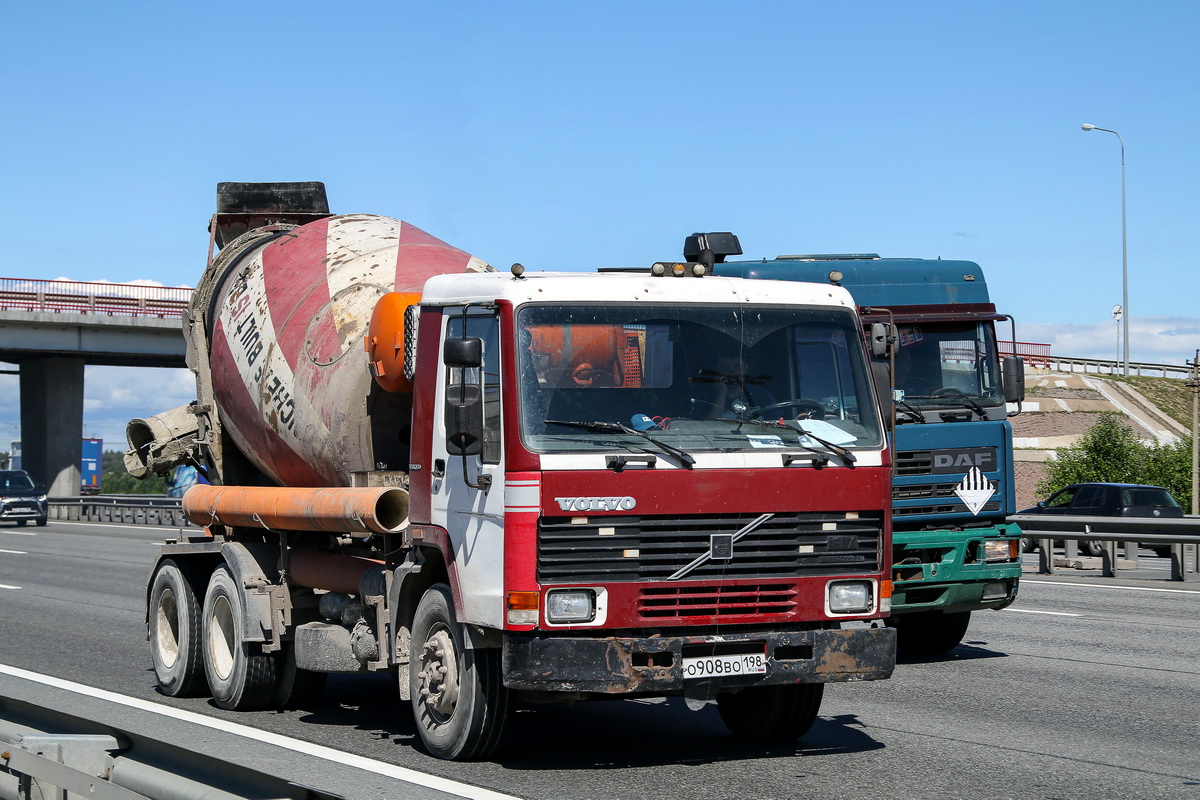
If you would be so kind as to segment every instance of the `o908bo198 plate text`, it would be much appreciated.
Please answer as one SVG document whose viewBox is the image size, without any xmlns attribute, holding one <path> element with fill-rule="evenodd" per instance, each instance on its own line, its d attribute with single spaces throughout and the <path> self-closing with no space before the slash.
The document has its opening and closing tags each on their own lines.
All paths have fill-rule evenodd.
<svg viewBox="0 0 1200 800">
<path fill-rule="evenodd" d="M 767 670 L 765 653 L 752 653 L 750 654 L 737 654 L 682 658 L 683 679 L 709 678 L 755 674 L 765 674 Z"/>
</svg>

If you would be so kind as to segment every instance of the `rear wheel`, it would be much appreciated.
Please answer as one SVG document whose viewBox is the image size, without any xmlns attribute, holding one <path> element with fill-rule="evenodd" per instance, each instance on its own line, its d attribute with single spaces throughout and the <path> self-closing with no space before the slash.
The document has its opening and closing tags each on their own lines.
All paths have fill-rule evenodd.
<svg viewBox="0 0 1200 800">
<path fill-rule="evenodd" d="M 1020 539 L 1020 545 L 1022 552 L 1027 553 L 1035 552 L 1039 547 L 1038 540 L 1030 537 L 1022 536 Z"/>
<path fill-rule="evenodd" d="M 288 640 L 274 657 L 276 661 L 276 681 L 270 706 L 277 709 L 294 709 L 311 707 L 319 701 L 328 677 L 327 673 L 310 671 L 297 667 L 295 659 L 294 644 Z"/>
<path fill-rule="evenodd" d="M 509 695 L 502 683 L 500 653 L 497 649 L 465 649 L 463 628 L 455 619 L 450 589 L 445 584 L 436 584 L 427 590 L 418 605 L 412 625 L 409 674 L 411 701 L 418 732 L 427 750 L 437 757 L 454 760 L 473 760 L 487 757 L 499 743 L 508 712 Z"/>
<path fill-rule="evenodd" d="M 152 580 L 149 598 L 149 636 L 153 666 L 160 691 L 169 696 L 190 696 L 202 693 L 205 688 L 205 683 L 201 645 L 201 619 L 200 602 L 181 567 L 174 560 L 166 559 L 159 565 Z"/>
<path fill-rule="evenodd" d="M 262 653 L 260 644 L 242 641 L 241 621 L 243 616 L 243 602 L 239 585 L 225 565 L 214 571 L 210 579 L 203 606 L 204 669 L 211 692 L 218 706 L 231 710 L 249 710 L 269 707 L 273 701 L 276 681 L 276 656 Z"/>
<path fill-rule="evenodd" d="M 757 741 L 794 739 L 805 735 L 814 723 L 818 714 L 823 696 L 824 683 L 743 688 L 739 691 L 719 694 L 717 698 L 718 709 L 723 722 L 736 737 Z"/>
<path fill-rule="evenodd" d="M 909 655 L 939 655 L 950 651 L 961 643 L 969 626 L 971 612 L 949 612 L 926 611 L 916 613 L 899 615 L 889 619 L 888 624 L 897 629 L 897 646 L 899 651 Z"/>
<path fill-rule="evenodd" d="M 16 521 L 19 528 L 20 527 L 25 527 L 28 521 L 24 519 L 20 519 Z"/>
<path fill-rule="evenodd" d="M 36 525 L 40 527 L 46 526 L 48 522 L 48 517 L 44 517 L 36 520 Z"/>
<path fill-rule="evenodd" d="M 1104 546 L 1102 542 L 1088 540 L 1079 542 L 1079 547 L 1081 554 L 1085 556 L 1098 557 L 1102 556 L 1104 552 Z"/>
</svg>

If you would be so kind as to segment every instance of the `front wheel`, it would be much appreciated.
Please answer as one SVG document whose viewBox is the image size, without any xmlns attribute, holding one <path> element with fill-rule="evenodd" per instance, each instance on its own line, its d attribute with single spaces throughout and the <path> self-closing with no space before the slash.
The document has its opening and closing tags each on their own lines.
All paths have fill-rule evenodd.
<svg viewBox="0 0 1200 800">
<path fill-rule="evenodd" d="M 824 684 L 816 683 L 743 688 L 739 691 L 719 694 L 717 698 L 718 710 L 723 721 L 736 737 L 755 741 L 784 740 L 799 738 L 808 732 L 816 720 L 823 696 Z"/>
<path fill-rule="evenodd" d="M 244 605 L 239 582 L 235 580 L 227 566 L 223 565 L 214 571 L 210 579 L 203 607 L 204 669 L 214 700 L 219 707 L 231 710 L 267 709 L 275 699 L 276 660 L 273 654 L 264 654 L 257 643 L 243 641 L 241 627 Z"/>
<path fill-rule="evenodd" d="M 411 629 L 409 684 L 414 717 L 421 740 L 432 755 L 449 760 L 474 760 L 488 757 L 499 743 L 508 712 L 509 695 L 502 683 L 500 653 L 497 649 L 465 649 L 464 629 L 455 619 L 449 586 L 436 584 L 427 590 L 418 604 Z"/>
<path fill-rule="evenodd" d="M 945 613 L 934 611 L 926 611 L 910 614 L 905 614 L 890 618 L 888 624 L 897 629 L 897 649 L 905 654 L 922 656 L 943 654 L 957 647 L 962 641 L 968 628 L 971 615 L 970 611 Z"/>
<path fill-rule="evenodd" d="M 153 577 L 149 597 L 149 638 L 153 666 L 160 691 L 169 696 L 192 696 L 203 692 L 205 685 L 201 640 L 201 612 L 199 599 L 181 567 L 173 560 L 167 559 L 160 564 Z"/>
</svg>

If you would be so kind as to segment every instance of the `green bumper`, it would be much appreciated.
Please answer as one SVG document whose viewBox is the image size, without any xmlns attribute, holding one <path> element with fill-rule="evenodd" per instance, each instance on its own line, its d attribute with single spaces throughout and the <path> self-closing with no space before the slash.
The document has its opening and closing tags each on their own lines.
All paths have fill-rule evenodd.
<svg viewBox="0 0 1200 800">
<path fill-rule="evenodd" d="M 1003 524 L 992 527 L 963 530 L 915 531 L 898 531 L 893 534 L 893 582 L 892 615 L 925 611 L 955 612 L 1005 608 L 1016 599 L 1021 571 L 1019 540 L 1021 531 L 1014 525 Z M 984 541 L 1001 539 L 1018 541 L 1016 560 L 988 562 L 984 559 Z"/>
</svg>

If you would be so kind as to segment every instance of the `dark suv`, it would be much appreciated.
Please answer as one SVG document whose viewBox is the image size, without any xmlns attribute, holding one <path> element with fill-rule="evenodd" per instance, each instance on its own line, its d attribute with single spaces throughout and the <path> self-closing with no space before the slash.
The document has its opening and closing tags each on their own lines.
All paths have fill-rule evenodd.
<svg viewBox="0 0 1200 800">
<path fill-rule="evenodd" d="M 1166 488 L 1154 486 L 1113 483 L 1082 483 L 1067 486 L 1032 508 L 1021 510 L 1019 514 L 1053 514 L 1099 516 L 1150 517 L 1179 518 L 1184 516 L 1182 508 Z M 1103 548 L 1100 541 L 1080 541 L 1080 547 L 1087 555 L 1100 556 Z M 1023 537 L 1022 542 L 1027 552 L 1036 548 L 1036 542 Z M 1157 545 L 1152 547 L 1158 555 L 1169 554 L 1169 546 Z"/>
<path fill-rule="evenodd" d="M 44 487 L 35 485 L 27 473 L 22 470 L 0 470 L 0 521 L 15 521 L 19 526 L 23 526 L 32 519 L 39 526 L 46 526 L 48 517 L 48 506 Z"/>
</svg>

